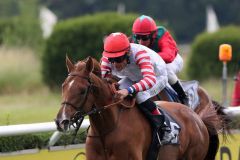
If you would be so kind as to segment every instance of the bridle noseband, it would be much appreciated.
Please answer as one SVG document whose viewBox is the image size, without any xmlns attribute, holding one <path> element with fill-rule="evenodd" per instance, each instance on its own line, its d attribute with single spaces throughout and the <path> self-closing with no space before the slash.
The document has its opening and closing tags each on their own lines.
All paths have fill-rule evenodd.
<svg viewBox="0 0 240 160">
<path fill-rule="evenodd" d="M 71 103 L 66 101 L 62 102 L 62 105 L 66 105 L 70 106 L 76 110 L 76 111 L 80 111 L 80 107 L 86 102 L 88 95 L 89 92 L 92 88 L 92 83 L 89 77 L 87 77 L 83 76 L 76 72 L 72 72 L 67 75 L 69 76 L 74 76 L 72 77 L 76 76 L 82 79 L 86 79 L 89 83 L 90 84 L 87 88 L 87 91 L 85 91 L 83 100 L 79 106 L 79 107 L 76 106 Z"/>
<path fill-rule="evenodd" d="M 67 75 L 69 76 L 76 76 L 80 78 L 85 79 L 89 82 L 89 87 L 88 85 L 86 92 L 85 90 L 83 101 L 77 106 L 67 101 L 64 101 L 60 104 L 65 105 L 71 107 L 75 110 L 76 110 L 76 112 L 71 120 L 71 125 L 75 128 L 76 128 L 80 127 L 79 120 L 84 119 L 85 116 L 89 116 L 95 114 L 99 114 L 104 110 L 111 106 L 112 106 L 121 102 L 121 100 L 111 104 L 104 106 L 100 107 L 96 107 L 96 106 L 94 103 L 90 110 L 86 112 L 81 110 L 82 106 L 86 103 L 89 93 L 89 92 L 93 92 L 93 87 L 94 85 L 90 78 L 90 77 L 83 76 L 81 75 L 77 72 L 72 72 Z"/>
<path fill-rule="evenodd" d="M 73 116 L 70 121 L 70 125 L 74 127 L 75 129 L 74 136 L 72 141 L 74 142 L 75 138 L 80 127 L 85 116 L 89 116 L 95 114 L 101 114 L 102 111 L 110 107 L 111 106 L 113 106 L 122 102 L 122 100 L 100 107 L 96 107 L 95 102 L 93 105 L 90 110 L 86 112 L 81 109 L 84 105 L 86 102 L 88 98 L 89 92 L 93 92 L 93 87 L 94 85 L 90 78 L 90 77 L 83 76 L 81 75 L 77 72 L 72 72 L 67 75 L 69 76 L 76 76 L 82 79 L 86 79 L 89 83 L 89 84 L 86 91 L 85 90 L 83 101 L 77 106 L 67 101 L 63 101 L 61 105 L 65 105 L 71 107 L 76 110 L 76 112 Z M 107 159 L 105 143 L 104 144 L 103 137 L 101 136 L 106 136 L 106 134 L 111 132 L 112 131 L 116 128 L 116 124 L 111 130 L 103 135 L 100 135 L 100 138 L 103 145 L 105 157 L 105 159 Z M 118 124 L 119 116 L 120 112 L 119 111 L 118 118 L 117 122 Z M 94 137 L 93 135 L 92 137 Z"/>
</svg>

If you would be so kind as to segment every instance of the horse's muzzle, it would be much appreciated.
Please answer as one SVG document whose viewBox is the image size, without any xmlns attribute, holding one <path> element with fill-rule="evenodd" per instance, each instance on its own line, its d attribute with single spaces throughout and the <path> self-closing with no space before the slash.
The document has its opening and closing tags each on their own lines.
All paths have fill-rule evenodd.
<svg viewBox="0 0 240 160">
<path fill-rule="evenodd" d="M 60 120 L 56 119 L 55 121 L 56 127 L 57 125 L 57 130 L 61 132 L 65 132 L 69 130 L 70 128 L 70 120 L 64 119 L 65 120 Z"/>
</svg>

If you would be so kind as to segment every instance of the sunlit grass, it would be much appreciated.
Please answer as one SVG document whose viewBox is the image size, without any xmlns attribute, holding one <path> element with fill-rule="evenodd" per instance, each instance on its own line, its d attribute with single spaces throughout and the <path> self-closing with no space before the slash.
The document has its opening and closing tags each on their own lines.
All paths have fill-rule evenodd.
<svg viewBox="0 0 240 160">
<path fill-rule="evenodd" d="M 221 78 L 217 79 L 211 79 L 206 81 L 202 83 L 199 84 L 202 85 L 207 91 L 210 96 L 215 100 L 217 100 L 217 101 L 222 103 L 223 93 L 223 83 Z M 234 85 L 234 81 L 233 78 L 229 77 L 227 81 L 227 102 L 230 106 L 232 94 Z"/>
<path fill-rule="evenodd" d="M 26 93 L 7 95 L 2 95 L 0 98 L 0 110 L 1 108 L 0 117 L 0 125 L 4 125 L 17 124 L 27 123 L 44 122 L 53 121 L 56 116 L 57 113 L 60 106 L 61 99 L 60 98 L 60 93 L 52 93 L 50 92 L 46 89 L 42 89 L 35 92 L 31 94 L 27 93 Z"/>
<path fill-rule="evenodd" d="M 40 63 L 37 56 L 36 55 L 33 51 L 27 48 L 12 48 L 0 47 L 0 65 L 1 63 L 0 72 L 0 93 L 14 93 L 23 91 L 30 91 L 37 88 L 42 87 L 41 75 L 40 72 L 41 68 L 40 67 Z"/>
<path fill-rule="evenodd" d="M 50 92 L 48 88 L 43 84 L 41 76 L 41 65 L 39 59 L 31 49 L 25 48 L 12 48 L 0 47 L 0 65 L 1 63 L 0 72 L 0 125 L 13 124 L 26 123 L 41 122 L 52 121 L 55 117 L 59 107 L 60 103 L 60 93 L 54 93 Z"/>
</svg>

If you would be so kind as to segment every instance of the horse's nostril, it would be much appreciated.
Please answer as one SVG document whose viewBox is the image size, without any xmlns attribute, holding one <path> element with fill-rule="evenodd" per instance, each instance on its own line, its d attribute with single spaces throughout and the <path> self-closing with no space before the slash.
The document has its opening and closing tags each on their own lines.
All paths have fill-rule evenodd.
<svg viewBox="0 0 240 160">
<path fill-rule="evenodd" d="M 61 125 L 62 125 L 64 130 L 67 131 L 69 128 L 70 120 L 69 120 L 65 119 L 67 120 L 63 120 L 61 121 Z"/>
<path fill-rule="evenodd" d="M 55 121 L 56 127 L 57 125 L 57 130 L 61 132 L 63 132 L 68 131 L 68 130 L 70 127 L 70 120 L 64 119 L 66 120 L 60 120 L 56 119 Z"/>
</svg>

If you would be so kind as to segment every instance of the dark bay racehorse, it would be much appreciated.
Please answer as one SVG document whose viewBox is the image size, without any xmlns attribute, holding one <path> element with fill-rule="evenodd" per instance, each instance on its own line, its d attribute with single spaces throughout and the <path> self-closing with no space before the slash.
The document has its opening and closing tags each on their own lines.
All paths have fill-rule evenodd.
<svg viewBox="0 0 240 160">
<path fill-rule="evenodd" d="M 80 117 L 89 115 L 90 127 L 86 143 L 86 156 L 88 160 L 145 160 L 151 140 L 151 127 L 144 115 L 138 110 L 137 106 L 129 108 L 122 104 L 122 100 L 116 100 L 113 95 L 114 95 L 109 83 L 101 78 L 94 68 L 94 62 L 91 57 L 84 61 L 80 61 L 75 65 L 66 57 L 66 63 L 69 74 L 62 86 L 62 97 L 63 103 L 57 115 L 56 122 L 57 126 L 60 131 L 67 131 L 72 124 Z M 220 125 L 218 117 L 215 112 L 215 110 L 209 107 L 203 110 L 199 116 L 189 108 L 179 103 L 167 102 L 157 102 L 159 106 L 169 112 L 172 117 L 181 125 L 181 131 L 179 137 L 180 145 L 169 145 L 161 146 L 158 158 L 160 160 L 177 160 L 181 159 L 194 160 L 203 160 L 208 153 L 209 147 L 209 131 L 218 130 Z"/>
</svg>

